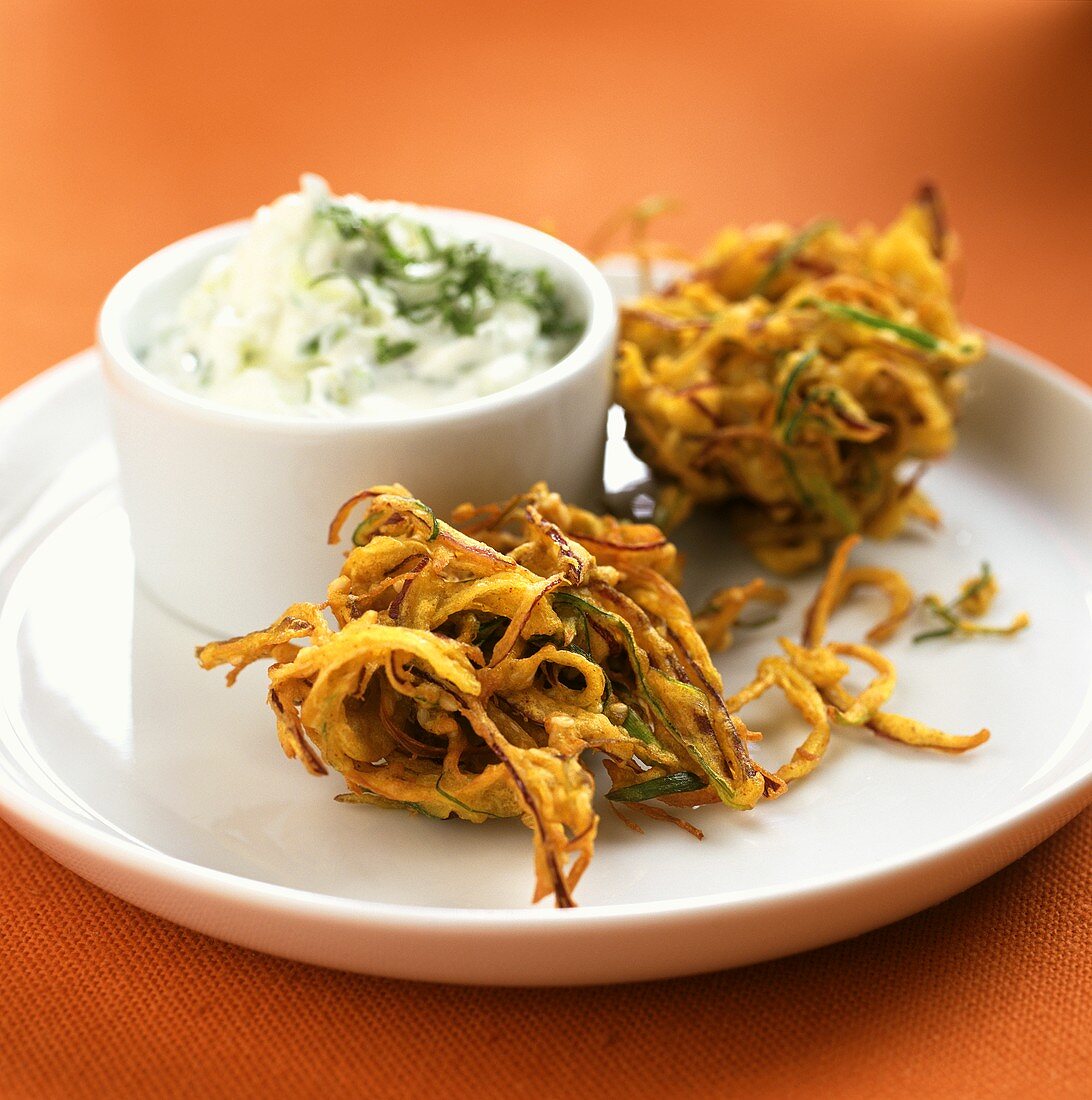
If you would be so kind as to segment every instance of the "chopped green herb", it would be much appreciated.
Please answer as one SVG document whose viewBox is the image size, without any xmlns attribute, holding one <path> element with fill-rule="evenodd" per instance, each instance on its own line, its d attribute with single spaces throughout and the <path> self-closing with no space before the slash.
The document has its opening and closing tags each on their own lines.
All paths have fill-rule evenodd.
<svg viewBox="0 0 1092 1100">
<path fill-rule="evenodd" d="M 375 352 L 376 362 L 380 364 L 385 364 L 405 356 L 417 348 L 419 342 L 411 340 L 396 341 L 392 342 L 384 335 L 380 335 L 377 341 Z"/>
<path fill-rule="evenodd" d="M 573 608 L 574 618 L 578 631 L 567 648 L 587 658 L 592 660 L 590 631 L 586 614 L 578 608 Z"/>
<path fill-rule="evenodd" d="M 862 422 L 856 413 L 848 407 L 838 389 L 834 387 L 820 387 L 810 389 L 804 396 L 799 407 L 783 430 L 782 437 L 787 444 L 793 444 L 799 428 L 808 421 L 816 425 L 829 435 L 831 431 L 831 426 L 828 420 L 823 417 L 811 414 L 810 410 L 816 405 L 825 406 L 833 411 L 840 419 L 841 423 L 857 427 L 870 427 L 868 423 Z"/>
<path fill-rule="evenodd" d="M 398 314 L 418 324 L 437 319 L 459 335 L 470 335 L 491 315 L 496 304 L 506 301 L 519 301 L 538 313 L 541 333 L 547 337 L 575 335 L 582 325 L 570 316 L 568 306 L 546 269 L 526 270 L 513 269 L 492 258 L 488 249 L 474 242 L 455 242 L 440 247 L 428 226 L 415 227 L 421 244 L 412 255 L 393 239 L 388 218 L 368 218 L 339 203 L 327 203 L 316 214 L 331 223 L 344 241 L 360 241 L 366 246 L 361 256 L 354 258 L 364 273 L 393 293 Z M 350 272 L 333 272 L 321 278 L 342 274 L 355 279 Z"/>
<path fill-rule="evenodd" d="M 754 295 L 763 295 L 770 285 L 791 261 L 814 239 L 822 233 L 837 225 L 835 221 L 825 219 L 811 223 L 790 239 L 780 248 L 769 267 L 750 292 Z"/>
<path fill-rule="evenodd" d="M 980 574 L 973 584 L 953 600 L 948 606 L 953 609 L 962 603 L 971 599 L 979 594 L 993 579 L 990 564 L 985 561 L 981 563 Z"/>
<path fill-rule="evenodd" d="M 912 641 L 915 644 L 928 640 L 943 637 L 948 637 L 955 633 L 956 627 L 951 625 L 945 627 L 919 633 L 913 636 Z"/>
<path fill-rule="evenodd" d="M 432 813 L 427 807 L 420 803 L 412 802 L 401 803 L 392 801 L 391 805 L 396 808 L 405 807 L 423 816 L 436 820 L 446 820 L 444 815 Z"/>
<path fill-rule="evenodd" d="M 322 331 L 320 330 L 312 336 L 300 344 L 299 349 L 300 354 L 309 357 L 317 355 L 321 346 Z"/>
<path fill-rule="evenodd" d="M 318 355 L 324 348 L 328 349 L 339 341 L 346 335 L 347 327 L 345 323 L 339 320 L 321 326 L 309 337 L 299 344 L 299 354 L 306 357 L 313 357 Z"/>
<path fill-rule="evenodd" d="M 795 440 L 799 428 L 807 417 L 808 412 L 816 399 L 815 393 L 809 391 L 803 398 L 799 407 L 787 424 L 783 432 L 784 441 L 788 444 L 792 444 Z M 812 420 L 819 420 L 813 416 Z"/>
<path fill-rule="evenodd" d="M 946 604 L 942 604 L 934 597 L 927 597 L 923 602 L 923 606 L 946 625 L 917 634 L 912 638 L 913 644 L 936 638 L 951 636 L 966 630 L 957 612 L 960 604 L 981 592 L 992 581 L 992 573 L 989 563 L 984 561 L 981 565 L 979 577 L 973 583 Z M 976 627 L 975 633 L 1006 633 L 1005 628 Z"/>
<path fill-rule="evenodd" d="M 852 507 L 825 477 L 812 474 L 806 480 L 810 496 L 815 507 L 821 512 L 837 522 L 846 534 L 854 533 L 859 527 L 858 518 Z"/>
<path fill-rule="evenodd" d="M 479 814 L 487 817 L 498 818 L 500 815 L 487 811 L 474 808 L 463 802 L 447 791 L 441 785 L 442 775 L 437 777 L 435 785 L 435 791 L 444 798 L 455 805 L 473 814 Z"/>
<path fill-rule="evenodd" d="M 479 626 L 474 643 L 480 649 L 494 642 L 500 638 L 511 620 L 498 616 L 489 622 Z"/>
<path fill-rule="evenodd" d="M 665 796 L 696 791 L 705 788 L 707 784 L 706 780 L 692 773 L 683 771 L 641 782 L 608 792 L 607 798 L 613 801 L 630 802 L 638 802 Z"/>
<path fill-rule="evenodd" d="M 633 706 L 629 706 L 625 719 L 622 724 L 624 729 L 632 736 L 646 744 L 655 744 L 655 738 L 652 731 L 637 712 Z"/>
<path fill-rule="evenodd" d="M 367 516 L 358 524 L 353 533 L 352 540 L 354 546 L 363 546 L 368 540 L 372 532 L 381 525 L 381 522 L 387 517 L 381 513 L 376 513 Z"/>
<path fill-rule="evenodd" d="M 240 359 L 243 367 L 252 367 L 257 365 L 264 359 L 264 352 L 248 340 L 240 345 Z"/>
<path fill-rule="evenodd" d="M 784 451 L 779 452 L 784 468 L 798 496 L 805 507 L 812 507 L 812 501 L 799 475 L 794 461 L 789 454 Z"/>
<path fill-rule="evenodd" d="M 834 519 L 847 534 L 858 530 L 859 521 L 852 507 L 825 477 L 812 473 L 805 477 L 801 475 L 790 455 L 783 451 L 779 451 L 784 466 L 798 496 L 805 508 L 818 511 Z"/>
<path fill-rule="evenodd" d="M 830 316 L 853 321 L 880 330 L 887 330 L 893 332 L 906 340 L 928 350 L 937 350 L 941 344 L 940 339 L 921 329 L 899 323 L 874 312 L 840 303 L 831 302 L 821 299 L 806 298 L 796 304 L 800 307 L 809 307 L 816 308 Z"/>
<path fill-rule="evenodd" d="M 431 521 L 431 531 L 426 541 L 434 541 L 438 538 L 440 531 L 439 522 L 432 508 L 423 502 L 414 498 L 412 502 L 422 508 L 426 514 L 427 519 Z"/>
<path fill-rule="evenodd" d="M 815 359 L 818 354 L 818 349 L 813 349 L 801 357 L 794 365 L 788 375 L 780 393 L 775 415 L 775 423 L 780 424 L 783 419 L 786 406 L 795 385 L 799 377 L 803 372 Z"/>
</svg>

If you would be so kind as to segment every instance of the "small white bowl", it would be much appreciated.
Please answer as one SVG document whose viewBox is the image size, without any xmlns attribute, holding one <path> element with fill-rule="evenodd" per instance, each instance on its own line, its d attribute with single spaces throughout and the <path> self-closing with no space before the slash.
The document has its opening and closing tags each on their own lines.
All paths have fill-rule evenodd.
<svg viewBox="0 0 1092 1100">
<path fill-rule="evenodd" d="M 171 313 L 211 257 L 229 249 L 245 232 L 248 222 L 231 223 L 188 237 L 157 252 L 125 275 L 108 295 L 99 317 L 99 338 L 137 570 L 146 588 L 171 610 L 214 634 L 235 634 L 266 625 L 288 605 L 299 600 L 320 601 L 340 566 L 343 550 L 326 545 L 326 529 L 339 503 L 363 487 L 399 482 L 445 517 L 458 502 L 502 500 L 543 479 L 569 499 L 595 506 L 601 493 L 606 416 L 610 400 L 610 366 L 618 322 L 608 283 L 589 260 L 564 243 L 528 227 L 484 214 L 418 207 L 415 216 L 454 235 L 487 243 L 499 259 L 516 267 L 545 267 L 587 320 L 584 334 L 570 353 L 553 368 L 501 392 L 456 405 L 431 409 L 382 421 L 322 420 L 239 410 L 184 393 L 148 371 L 138 357 L 158 317 Z"/>
</svg>

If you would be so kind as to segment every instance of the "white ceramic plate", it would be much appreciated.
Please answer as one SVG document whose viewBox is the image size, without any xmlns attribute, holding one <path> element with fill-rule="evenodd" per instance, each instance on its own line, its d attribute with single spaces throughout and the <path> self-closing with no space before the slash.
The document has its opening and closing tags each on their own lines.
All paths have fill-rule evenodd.
<svg viewBox="0 0 1092 1100">
<path fill-rule="evenodd" d="M 782 799 L 743 816 L 711 807 L 693 815 L 707 834 L 703 843 L 654 822 L 640 838 L 605 813 L 594 862 L 579 888 L 577 911 L 531 908 L 531 837 L 517 822 L 472 827 L 333 802 L 339 779 L 315 779 L 281 755 L 264 702 L 264 670 L 253 668 L 228 692 L 220 675 L 200 672 L 191 654 L 202 635 L 161 610 L 134 585 L 126 517 L 119 501 L 95 358 L 88 352 L 34 380 L 0 405 L 0 811 L 33 842 L 81 875 L 144 908 L 214 936 L 303 961 L 403 978 L 506 984 L 588 983 L 662 977 L 754 962 L 852 936 L 931 905 L 980 880 L 1045 838 L 1092 799 L 1092 514 L 1092 400 L 1082 387 L 1022 351 L 994 342 L 989 360 L 977 370 L 957 456 L 929 474 L 927 487 L 950 521 L 941 534 L 865 546 L 857 557 L 903 568 L 917 589 L 951 590 L 988 558 L 1004 583 L 997 618 L 1027 608 L 1034 628 L 1017 639 L 911 645 L 905 636 L 889 648 L 902 673 L 893 706 L 953 731 L 994 730 L 989 744 L 960 758 L 913 750 L 860 733 L 839 731 L 820 770 Z M 689 595 L 753 575 L 754 567 L 713 526 L 687 531 Z M 779 624 L 747 633 L 720 663 L 730 685 L 743 681 L 780 632 L 796 633 L 813 576 L 795 583 L 792 609 Z M 794 733 L 792 720 L 773 705 L 752 717 L 774 735 L 757 751 L 767 761 L 785 758 Z M 865 601 L 839 614 L 834 633 L 857 638 L 878 606 Z"/>
</svg>

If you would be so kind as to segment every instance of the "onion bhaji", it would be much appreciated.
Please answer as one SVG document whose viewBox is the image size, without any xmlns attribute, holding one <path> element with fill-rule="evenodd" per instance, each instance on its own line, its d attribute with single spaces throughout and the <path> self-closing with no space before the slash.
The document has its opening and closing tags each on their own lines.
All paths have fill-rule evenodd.
<svg viewBox="0 0 1092 1100">
<path fill-rule="evenodd" d="M 743 811 L 779 794 L 818 765 L 835 724 L 863 726 L 891 739 L 958 752 L 983 742 L 989 734 L 955 737 L 882 710 L 896 684 L 893 664 L 871 646 L 824 642 L 827 620 L 849 591 L 860 585 L 875 585 L 888 594 L 891 613 L 871 634 L 882 638 L 908 611 L 906 583 L 893 571 L 847 567 L 855 536 L 842 542 L 809 614 L 802 643 L 780 639 L 783 655 L 765 658 L 752 682 L 728 698 L 705 641 L 724 645 L 746 604 L 784 598 L 759 582 L 718 592 L 697 622 L 677 589 L 681 565 L 675 547 L 656 526 L 603 517 L 569 506 L 542 484 L 501 505 L 459 507 L 449 525 L 400 486 L 375 487 L 346 501 L 330 528 L 331 543 L 354 510 L 363 509 L 343 569 L 329 587 L 325 605 L 295 603 L 269 628 L 197 649 L 204 668 L 230 665 L 229 684 L 249 663 L 268 658 L 269 698 L 282 748 L 315 775 L 335 768 L 349 785 L 341 800 L 481 823 L 492 818 L 519 818 L 534 833 L 535 901 L 552 893 L 558 907 L 572 906 L 573 890 L 591 858 L 599 821 L 588 757 L 601 753 L 611 784 L 606 796 L 615 810 L 633 809 L 701 833 L 651 802 L 686 808 L 714 802 Z M 810 727 L 789 762 L 770 772 L 753 761 L 747 741 L 758 738 L 735 712 L 776 685 Z M 877 674 L 856 696 L 844 686 L 849 659 L 863 662 Z"/>
<path fill-rule="evenodd" d="M 741 534 L 761 562 L 777 572 L 794 573 L 821 560 L 828 544 L 857 530 L 881 538 L 897 533 L 910 517 L 934 524 L 938 517 L 917 486 L 918 473 L 905 473 L 907 461 L 920 465 L 947 455 L 956 441 L 955 423 L 964 386 L 963 370 L 985 354 L 982 338 L 961 328 L 952 303 L 951 270 L 956 248 L 934 189 L 927 186 L 885 232 L 864 225 L 851 232 L 830 221 L 816 221 L 798 230 L 782 224 L 724 230 L 689 274 L 662 292 L 647 294 L 622 309 L 622 330 L 616 367 L 616 395 L 626 412 L 629 435 L 640 455 L 665 479 L 669 488 L 658 516 L 678 523 L 695 503 L 731 502 Z"/>
</svg>

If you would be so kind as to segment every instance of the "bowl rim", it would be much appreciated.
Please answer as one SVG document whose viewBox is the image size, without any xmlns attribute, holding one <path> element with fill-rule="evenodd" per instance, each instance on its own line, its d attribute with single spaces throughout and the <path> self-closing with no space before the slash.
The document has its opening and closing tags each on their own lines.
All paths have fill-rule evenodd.
<svg viewBox="0 0 1092 1100">
<path fill-rule="evenodd" d="M 583 334 L 567 354 L 554 365 L 527 379 L 494 393 L 443 406 L 387 415 L 378 420 L 364 417 L 325 418 L 236 407 L 185 392 L 154 374 L 142 363 L 126 335 L 126 323 L 150 288 L 200 256 L 205 263 L 234 244 L 251 224 L 252 218 L 235 220 L 193 233 L 162 247 L 136 264 L 113 285 L 99 311 L 96 334 L 108 379 L 165 408 L 199 419 L 229 427 L 323 436 L 360 432 L 381 433 L 416 425 L 463 422 L 510 409 L 550 394 L 589 370 L 600 369 L 602 358 L 614 348 L 618 323 L 614 297 L 604 275 L 589 258 L 561 240 L 529 226 L 494 215 L 469 210 L 405 203 L 407 210 L 435 224 L 455 225 L 468 238 L 477 232 L 526 245 L 567 268 L 584 300 L 587 316 Z"/>
</svg>

